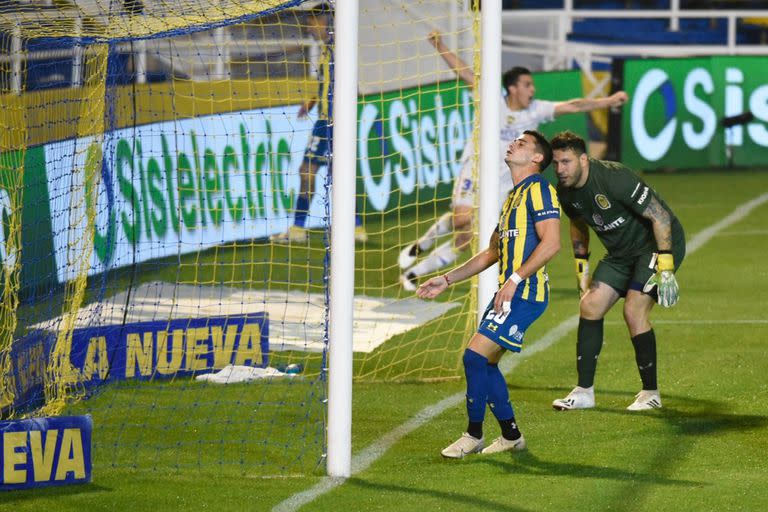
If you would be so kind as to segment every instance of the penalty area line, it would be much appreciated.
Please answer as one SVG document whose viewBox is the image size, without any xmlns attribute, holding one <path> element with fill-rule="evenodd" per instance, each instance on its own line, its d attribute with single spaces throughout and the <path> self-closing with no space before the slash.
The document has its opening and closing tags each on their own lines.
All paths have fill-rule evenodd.
<svg viewBox="0 0 768 512">
<path fill-rule="evenodd" d="M 385 434 L 363 450 L 352 456 L 351 467 L 351 474 L 355 475 L 367 469 L 375 462 L 390 448 L 408 434 L 430 422 L 435 417 L 463 402 L 466 393 L 462 392 L 452 395 L 434 404 L 427 406 L 407 421 Z M 741 205 L 724 218 L 694 235 L 687 243 L 687 256 L 693 254 L 720 232 L 748 216 L 754 209 L 768 202 L 768 192 Z M 509 373 L 522 361 L 550 347 L 578 326 L 578 313 L 568 318 L 547 332 L 536 342 L 525 348 L 525 350 L 515 357 L 502 359 L 500 367 L 505 374 Z M 346 478 L 324 477 L 319 483 L 302 492 L 296 493 L 274 507 L 273 512 L 292 512 L 345 483 Z"/>
</svg>

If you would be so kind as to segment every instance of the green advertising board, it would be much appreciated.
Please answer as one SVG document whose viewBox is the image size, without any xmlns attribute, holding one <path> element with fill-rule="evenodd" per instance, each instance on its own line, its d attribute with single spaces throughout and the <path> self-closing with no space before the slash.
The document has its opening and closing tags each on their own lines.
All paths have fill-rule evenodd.
<svg viewBox="0 0 768 512">
<path fill-rule="evenodd" d="M 628 60 L 623 65 L 623 84 L 630 97 L 629 103 L 622 112 L 621 160 L 629 166 L 639 169 L 677 169 L 726 166 L 728 162 L 727 150 L 730 145 L 733 165 L 751 165 L 768 164 L 768 89 L 768 58 L 764 57 L 717 57 L 677 59 Z M 744 125 L 726 129 L 722 126 L 722 118 L 740 115 L 748 111 L 753 112 L 754 120 Z"/>
<path fill-rule="evenodd" d="M 19 263 L 20 287 L 24 294 L 36 287 L 48 287 L 56 282 L 56 274 L 53 256 L 53 240 L 51 222 L 50 204 L 45 166 L 44 148 L 40 146 L 23 151 L 13 151 L 0 154 L 0 217 L 2 221 L 2 231 L 0 231 L 0 271 L 3 275 Z M 5 282 L 4 277 L 0 282 Z"/>
<path fill-rule="evenodd" d="M 392 208 L 406 206 L 429 200 L 449 198 L 453 181 L 460 171 L 460 159 L 465 143 L 471 136 L 473 113 L 470 90 L 463 82 L 455 81 L 434 84 L 412 89 L 365 96 L 360 99 L 358 107 L 358 211 L 385 211 Z M 583 96 L 581 74 L 577 71 L 535 73 L 536 97 L 553 101 L 563 101 Z M 586 115 L 569 115 L 541 126 L 542 132 L 548 137 L 567 128 L 588 139 Z"/>
<path fill-rule="evenodd" d="M 551 72 L 533 73 L 537 98 L 553 101 L 565 101 L 576 98 L 584 97 L 581 75 L 581 71 L 555 71 Z M 554 121 L 540 125 L 539 129 L 545 135 L 550 138 L 559 132 L 569 130 L 577 134 L 585 140 L 590 141 L 587 124 L 588 114 L 576 114 L 558 117 Z M 544 172 L 544 176 L 554 185 L 557 181 L 552 165 Z"/>
<path fill-rule="evenodd" d="M 536 90 L 536 98 L 544 100 L 557 101 L 564 101 L 584 96 L 580 71 L 554 71 L 533 74 Z M 548 137 L 552 137 L 557 133 L 564 130 L 571 130 L 588 141 L 587 114 L 577 114 L 558 117 L 553 121 L 540 126 L 540 131 Z"/>
<path fill-rule="evenodd" d="M 91 137 L 51 142 L 41 146 L 0 154 L 0 236 L 0 273 L 21 263 L 20 282 L 23 293 L 69 281 L 81 270 L 68 264 L 70 252 L 79 250 L 78 244 L 94 243 L 94 251 L 88 275 L 177 253 L 180 247 L 196 249 L 237 240 L 247 236 L 262 238 L 287 226 L 298 183 L 298 167 L 310 133 L 310 120 L 298 129 L 294 114 L 282 107 L 200 117 L 112 131 L 104 139 Z M 385 212 L 415 204 L 450 199 L 453 182 L 460 171 L 460 157 L 473 129 L 473 103 L 470 89 L 458 80 L 359 98 L 358 107 L 358 212 Z M 581 96 L 581 79 L 578 71 L 535 74 L 538 97 L 557 101 Z M 547 135 L 568 127 L 586 137 L 586 116 L 568 116 L 542 127 Z M 85 218 L 88 211 L 94 218 L 92 233 L 83 232 L 87 225 L 69 226 L 69 218 Z M 325 213 L 322 201 L 313 201 L 312 217 L 321 222 Z M 98 198 L 99 205 L 71 195 L 84 183 L 87 198 Z M 20 222 L 21 239 L 12 239 L 11 226 Z M 85 169 L 86 180 L 81 184 L 82 174 L 74 170 Z M 89 188 L 93 179 L 99 189 Z"/>
</svg>

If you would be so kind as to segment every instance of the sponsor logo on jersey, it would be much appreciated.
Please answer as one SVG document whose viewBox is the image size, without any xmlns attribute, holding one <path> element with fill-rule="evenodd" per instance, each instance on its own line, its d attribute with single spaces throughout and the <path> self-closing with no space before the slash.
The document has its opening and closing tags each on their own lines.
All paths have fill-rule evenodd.
<svg viewBox="0 0 768 512">
<path fill-rule="evenodd" d="M 536 217 L 540 217 L 545 216 L 557 214 L 559 215 L 559 209 L 554 209 L 550 210 L 546 210 L 538 211 L 535 213 Z"/>
<path fill-rule="evenodd" d="M 645 186 L 642 193 L 637 201 L 637 204 L 642 205 L 647 198 L 649 193 L 649 187 Z"/>
<path fill-rule="evenodd" d="M 625 223 L 626 219 L 623 217 L 619 217 L 611 222 L 605 225 L 594 226 L 593 230 L 600 232 L 605 232 L 610 231 L 619 227 Z"/>
<path fill-rule="evenodd" d="M 592 216 L 593 222 L 598 226 L 602 226 L 604 222 L 602 216 L 596 213 L 595 212 Z"/>
<path fill-rule="evenodd" d="M 500 230 L 500 235 L 498 235 L 502 238 L 517 238 L 519 235 L 519 229 L 510 229 L 506 230 Z"/>
<path fill-rule="evenodd" d="M 571 203 L 572 207 L 576 209 L 581 209 L 583 208 L 581 203 L 579 202 L 573 202 L 575 203 Z"/>
<path fill-rule="evenodd" d="M 611 207 L 611 203 L 610 202 L 606 196 L 602 194 L 597 194 L 594 199 L 596 203 L 601 209 L 606 210 L 610 208 Z"/>
</svg>

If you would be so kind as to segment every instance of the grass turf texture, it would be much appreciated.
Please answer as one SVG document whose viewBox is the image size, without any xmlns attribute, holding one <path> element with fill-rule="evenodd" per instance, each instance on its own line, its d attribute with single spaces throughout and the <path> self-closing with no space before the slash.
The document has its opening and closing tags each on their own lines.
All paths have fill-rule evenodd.
<svg viewBox="0 0 768 512">
<path fill-rule="evenodd" d="M 630 343 L 617 306 L 606 318 L 606 340 L 597 374 L 597 408 L 589 411 L 554 412 L 549 403 L 568 392 L 575 382 L 574 331 L 543 352 L 522 361 L 507 378 L 518 419 L 529 444 L 528 452 L 448 461 L 442 460 L 438 452 L 460 434 L 466 423 L 463 405 L 454 407 L 400 441 L 368 469 L 306 506 L 304 510 L 531 510 L 764 510 L 767 506 L 768 415 L 763 408 L 768 367 L 763 344 L 768 334 L 768 275 L 763 258 L 768 251 L 768 205 L 764 204 L 688 257 L 678 275 L 683 299 L 674 309 L 653 311 L 659 350 L 659 375 L 664 409 L 638 414 L 624 410 L 640 387 Z M 94 483 L 85 486 L 6 493 L 0 495 L 0 509 L 27 510 L 265 510 L 318 482 L 324 473 L 319 461 L 323 410 L 308 398 L 318 398 L 323 383 L 309 378 L 302 381 L 229 387 L 197 386 L 184 382 L 117 385 L 66 412 L 94 414 Z M 766 173 L 708 173 L 646 176 L 679 215 L 689 238 L 766 190 Z M 385 374 L 375 382 L 356 382 L 353 395 L 353 455 L 425 407 L 464 389 L 462 379 L 437 383 L 387 382 Z M 527 345 L 577 311 L 574 276 L 563 222 L 563 250 L 550 265 L 553 303 L 528 333 Z M 394 222 L 383 226 L 393 237 L 382 256 L 358 256 L 358 265 L 375 263 L 364 272 L 366 288 L 382 287 L 385 294 L 395 294 L 397 235 Z M 378 366 L 404 376 L 404 351 L 393 351 L 391 343 L 409 345 L 414 341 L 406 335 L 379 348 L 390 353 Z M 458 328 L 451 337 L 435 337 L 444 343 L 442 354 L 435 350 L 435 359 L 458 358 Z M 487 414 L 486 437 L 498 436 L 498 428 Z M 281 406 L 280 402 L 307 405 L 304 411 Z M 445 328 L 436 320 L 423 331 Z M 253 417 L 258 405 L 271 412 Z M 602 251 L 593 249 L 593 266 Z M 231 441 L 248 438 L 246 446 Z"/>
</svg>

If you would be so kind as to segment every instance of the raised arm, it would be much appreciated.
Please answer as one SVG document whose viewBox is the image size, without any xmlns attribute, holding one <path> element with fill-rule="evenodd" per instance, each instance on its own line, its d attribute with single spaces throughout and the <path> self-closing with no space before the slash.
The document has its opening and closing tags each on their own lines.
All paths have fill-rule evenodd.
<svg viewBox="0 0 768 512">
<path fill-rule="evenodd" d="M 555 117 L 562 115 L 585 112 L 589 112 L 595 110 L 623 106 L 628 100 L 628 96 L 625 91 L 620 91 L 608 97 L 592 98 L 579 98 L 557 103 L 555 106 Z"/>
<path fill-rule="evenodd" d="M 311 99 L 305 101 L 300 107 L 297 116 L 300 120 L 301 119 L 305 118 L 315 105 L 317 103 L 317 99 Z"/>
<path fill-rule="evenodd" d="M 440 31 L 431 31 L 428 36 L 428 41 L 436 48 L 440 55 L 452 70 L 465 82 L 471 87 L 474 87 L 474 73 L 473 69 L 454 53 L 443 43 Z"/>
<path fill-rule="evenodd" d="M 476 254 L 466 262 L 460 266 L 451 270 L 442 276 L 434 277 L 419 286 L 415 294 L 421 298 L 433 298 L 440 294 L 452 284 L 463 280 L 473 276 L 485 270 L 498 261 L 498 248 L 499 238 L 498 231 L 494 230 L 489 242 L 489 246 L 484 250 Z"/>
</svg>

